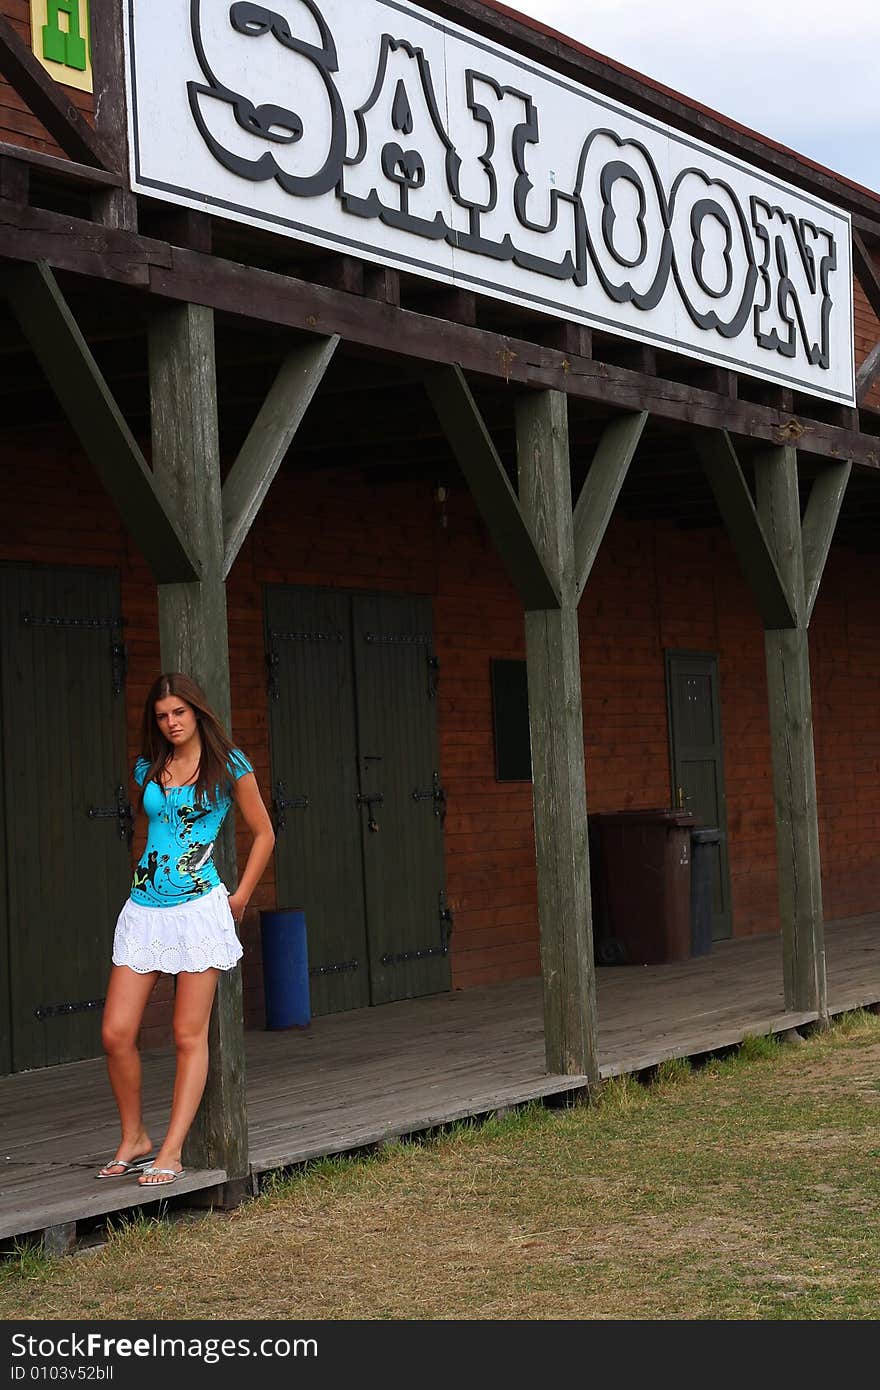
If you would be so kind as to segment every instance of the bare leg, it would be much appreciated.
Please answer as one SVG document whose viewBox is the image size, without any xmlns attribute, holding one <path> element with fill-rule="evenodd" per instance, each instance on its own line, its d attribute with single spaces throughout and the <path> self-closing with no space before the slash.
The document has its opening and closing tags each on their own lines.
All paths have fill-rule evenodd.
<svg viewBox="0 0 880 1390">
<path fill-rule="evenodd" d="M 142 1104 L 141 1064 L 137 1038 L 146 1005 L 158 977 L 158 972 L 140 974 L 125 966 L 113 966 L 111 973 L 103 1015 L 102 1036 L 110 1081 L 120 1115 L 121 1139 L 116 1156 L 117 1162 L 108 1164 L 101 1172 L 114 1177 L 118 1168 L 122 1173 L 122 1163 L 149 1153 L 151 1143 L 143 1124 Z"/>
<path fill-rule="evenodd" d="M 182 1167 L 182 1147 L 198 1108 L 204 1091 L 208 1069 L 208 1032 L 212 1005 L 220 972 L 216 968 L 198 973 L 181 972 L 177 977 L 173 1023 L 177 1060 L 175 1081 L 169 1126 L 154 1166 L 179 1171 Z M 160 1185 L 170 1179 L 145 1175 L 138 1179 L 142 1185 Z"/>
</svg>

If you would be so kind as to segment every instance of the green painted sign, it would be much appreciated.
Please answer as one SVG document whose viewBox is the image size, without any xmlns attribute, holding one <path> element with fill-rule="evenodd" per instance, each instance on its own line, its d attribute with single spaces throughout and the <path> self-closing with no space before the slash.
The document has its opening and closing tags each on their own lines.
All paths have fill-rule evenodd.
<svg viewBox="0 0 880 1390">
<path fill-rule="evenodd" d="M 92 44 L 90 34 L 90 0 L 30 0 L 31 32 L 31 44 L 34 55 L 55 80 L 64 85 L 88 92 L 93 91 L 92 60 Z"/>
<path fill-rule="evenodd" d="M 48 0 L 48 21 L 42 28 L 43 56 L 48 60 L 82 71 L 87 68 L 87 49 L 85 36 L 88 32 L 88 15 L 85 0 Z M 66 17 L 66 27 L 62 27 L 61 15 Z"/>
</svg>

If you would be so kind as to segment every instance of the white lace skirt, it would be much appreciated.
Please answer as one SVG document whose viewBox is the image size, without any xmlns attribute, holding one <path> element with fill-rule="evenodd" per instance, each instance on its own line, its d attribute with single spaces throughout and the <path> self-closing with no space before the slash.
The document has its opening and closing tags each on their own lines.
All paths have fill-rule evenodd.
<svg viewBox="0 0 880 1390">
<path fill-rule="evenodd" d="M 114 937 L 112 957 L 114 965 L 124 965 L 138 973 L 199 973 L 211 968 L 227 970 L 235 966 L 243 952 L 228 903 L 228 890 L 221 885 L 194 901 L 166 908 L 147 907 L 128 899 L 118 918 Z"/>
</svg>

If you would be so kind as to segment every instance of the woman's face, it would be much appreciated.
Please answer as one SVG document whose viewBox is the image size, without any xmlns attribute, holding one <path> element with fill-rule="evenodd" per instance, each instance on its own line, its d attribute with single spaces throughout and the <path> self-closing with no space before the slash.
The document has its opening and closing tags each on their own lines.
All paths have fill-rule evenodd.
<svg viewBox="0 0 880 1390">
<path fill-rule="evenodd" d="M 157 725 L 160 732 L 172 746 L 179 747 L 186 744 L 195 735 L 197 728 L 196 713 L 192 706 L 178 696 L 170 695 L 157 701 L 154 707 Z"/>
</svg>

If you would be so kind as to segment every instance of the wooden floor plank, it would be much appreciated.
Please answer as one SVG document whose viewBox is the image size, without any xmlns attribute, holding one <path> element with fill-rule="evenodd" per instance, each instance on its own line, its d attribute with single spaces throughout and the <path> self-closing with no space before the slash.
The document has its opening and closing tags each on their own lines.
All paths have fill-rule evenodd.
<svg viewBox="0 0 880 1390">
<path fill-rule="evenodd" d="M 247 1068 L 252 1172 L 259 1173 L 429 1129 L 437 1125 L 584 1086 L 585 1078 L 548 1076 L 544 1070 L 541 980 L 534 978 L 317 1018 L 308 1030 L 247 1034 Z M 606 1076 L 643 1070 L 671 1057 L 695 1056 L 739 1043 L 746 1034 L 785 1030 L 811 1020 L 815 1015 L 785 1013 L 782 986 L 782 958 L 779 938 L 766 936 L 717 944 L 711 955 L 696 960 L 648 967 L 606 967 L 597 969 L 601 1073 Z M 115 1152 L 118 1125 L 102 1062 L 98 1059 L 0 1079 L 0 1239 L 114 1212 L 146 1202 L 133 1179 L 99 1184 L 93 1172 Z M 880 1002 L 880 913 L 830 925 L 826 930 L 830 1009 L 833 1013 Z M 147 1053 L 144 1067 L 146 1116 L 155 1140 L 161 1138 L 173 1076 L 172 1053 Z M 171 1189 L 175 1195 L 219 1185 L 225 1173 L 191 1173 Z"/>
</svg>

